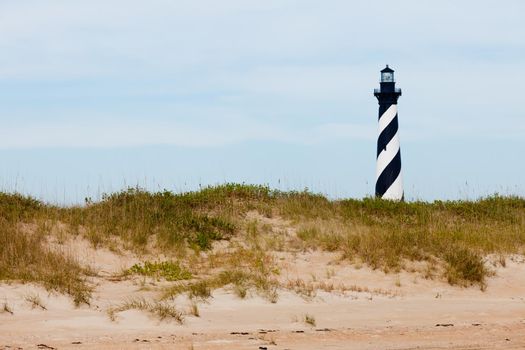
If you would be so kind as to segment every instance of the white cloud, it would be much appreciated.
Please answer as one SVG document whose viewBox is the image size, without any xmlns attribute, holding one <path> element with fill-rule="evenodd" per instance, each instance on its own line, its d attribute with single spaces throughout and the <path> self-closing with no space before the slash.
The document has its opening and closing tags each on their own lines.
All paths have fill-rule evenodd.
<svg viewBox="0 0 525 350">
<path fill-rule="evenodd" d="M 0 147 L 75 146 L 118 146 L 158 143 L 204 146 L 263 139 L 296 142 L 307 140 L 328 140 L 334 137 L 360 138 L 365 124 L 375 129 L 376 104 L 370 90 L 377 84 L 377 70 L 387 61 L 395 66 L 404 95 L 400 101 L 400 117 L 405 137 L 410 139 L 458 137 L 458 129 L 463 137 L 490 137 L 497 114 L 499 134 L 521 136 L 524 123 L 517 117 L 521 114 L 518 104 L 525 47 L 522 38 L 525 33 L 521 18 L 525 5 L 523 1 L 472 1 L 431 3 L 413 0 L 400 0 L 395 4 L 383 2 L 271 0 L 267 1 L 113 0 L 70 1 L 66 0 L 0 1 L 0 95 L 3 82 L 21 81 L 30 87 L 17 93 L 21 104 L 3 103 L 0 107 L 0 120 L 11 126 L 1 128 Z M 66 81 L 72 84 L 57 88 L 24 98 L 35 81 Z M 113 99 L 131 103 L 137 110 L 125 115 L 104 110 L 116 104 Z M 98 82 L 99 91 L 77 91 L 74 86 L 87 81 Z M 92 122 L 91 112 L 106 116 L 96 127 Z M 16 121 L 17 109 L 23 109 L 27 119 Z M 58 124 L 56 114 L 70 124 Z M 147 102 L 142 105 L 134 102 L 137 98 Z M 203 124 L 220 120 L 224 124 Z M 102 87 L 111 81 L 111 88 Z"/>
<path fill-rule="evenodd" d="M 340 0 L 316 1 L 280 0 L 254 1 L 228 0 L 173 1 L 163 0 L 100 0 L 80 1 L 58 0 L 25 0 L 21 1 L 1 1 L 0 6 L 0 78 L 38 78 L 57 79 L 87 77 L 164 76 L 196 69 L 204 74 L 218 67 L 243 71 L 248 66 L 290 64 L 294 65 L 346 63 L 361 65 L 367 62 L 383 61 L 388 55 L 409 59 L 424 56 L 428 63 L 439 61 L 449 48 L 460 50 L 465 47 L 488 46 L 523 48 L 521 13 L 525 12 L 525 4 L 521 1 L 472 1 L 431 3 L 417 0 L 401 0 L 394 5 L 390 2 L 354 2 Z"/>
</svg>

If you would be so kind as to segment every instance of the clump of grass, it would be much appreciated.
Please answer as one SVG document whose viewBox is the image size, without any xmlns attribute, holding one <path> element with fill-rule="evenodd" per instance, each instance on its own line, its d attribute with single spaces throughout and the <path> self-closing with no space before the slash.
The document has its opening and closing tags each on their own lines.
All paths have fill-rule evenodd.
<svg viewBox="0 0 525 350">
<path fill-rule="evenodd" d="M 118 306 L 107 309 L 108 317 L 115 322 L 117 313 L 133 309 L 149 312 L 151 314 L 157 317 L 161 320 L 170 319 L 174 320 L 180 324 L 184 323 L 184 315 L 176 309 L 176 307 L 165 302 L 154 301 L 154 302 L 149 301 L 144 298 L 135 298 L 131 299 L 128 299 Z"/>
<path fill-rule="evenodd" d="M 7 301 L 4 301 L 4 302 L 1 308 L 0 309 L 0 313 L 8 313 L 12 315 L 14 314 L 13 310 L 9 304 L 8 305 Z"/>
<path fill-rule="evenodd" d="M 350 285 L 346 285 L 342 283 L 336 284 L 330 282 L 322 281 L 318 282 L 314 281 L 305 282 L 302 278 L 288 280 L 284 285 L 285 288 L 308 300 L 316 297 L 318 289 L 328 293 L 335 292 L 343 293 L 348 292 L 367 293 L 370 295 L 378 295 L 390 297 L 394 297 L 398 295 L 398 293 L 389 290 L 379 289 L 381 288 L 370 289 L 366 286 Z"/>
<path fill-rule="evenodd" d="M 506 267 L 506 259 L 505 255 L 501 254 L 499 254 L 497 262 L 498 262 L 501 267 Z"/>
<path fill-rule="evenodd" d="M 32 309 L 39 308 L 42 310 L 47 310 L 47 309 L 44 304 L 39 295 L 35 293 L 36 294 L 28 294 L 24 297 L 25 301 L 29 303 L 30 304 Z"/>
<path fill-rule="evenodd" d="M 41 284 L 49 290 L 53 290 L 70 295 L 77 306 L 81 304 L 89 304 L 92 291 L 86 280 L 85 276 L 89 271 L 81 267 L 77 262 L 70 258 L 46 248 L 42 236 L 35 233 L 27 233 L 21 230 L 19 226 L 0 217 L 0 280 L 8 280 L 26 282 L 36 282 Z M 14 215 L 12 209 L 8 215 Z"/>
<path fill-rule="evenodd" d="M 252 276 L 247 272 L 240 270 L 227 270 L 222 272 L 216 277 L 217 285 L 223 286 L 232 285 L 234 293 L 243 300 L 247 295 L 248 289 L 252 286 Z"/>
<path fill-rule="evenodd" d="M 490 273 L 486 267 L 480 254 L 465 247 L 456 247 L 447 251 L 444 256 L 445 261 L 448 263 L 448 268 L 446 272 L 446 276 L 449 283 L 452 284 L 477 283 L 483 288 L 485 287 L 485 277 Z"/>
<path fill-rule="evenodd" d="M 234 288 L 233 290 L 234 292 L 239 298 L 244 299 L 246 298 L 248 291 L 248 289 L 246 285 L 240 284 L 234 284 Z"/>
<path fill-rule="evenodd" d="M 171 299 L 182 293 L 187 293 L 191 299 L 196 299 L 205 300 L 211 297 L 213 289 L 222 288 L 230 285 L 235 294 L 241 298 L 246 298 L 248 290 L 253 289 L 268 300 L 273 303 L 277 302 L 278 298 L 277 287 L 278 289 L 278 282 L 272 279 L 267 276 L 252 272 L 248 272 L 241 270 L 225 270 L 212 277 L 206 278 L 193 282 L 185 284 L 178 284 L 169 287 L 164 290 L 163 299 Z"/>
<path fill-rule="evenodd" d="M 395 286 L 397 287 L 401 287 L 402 283 L 401 285 L 401 280 L 399 276 L 397 276 L 395 282 Z"/>
<path fill-rule="evenodd" d="M 146 261 L 141 264 L 136 264 L 132 266 L 132 267 L 125 271 L 126 274 L 136 274 L 146 276 L 154 277 L 158 279 L 163 278 L 168 281 L 172 281 L 187 280 L 192 278 L 192 273 L 180 266 L 178 262 L 169 261 L 155 262 Z"/>
<path fill-rule="evenodd" d="M 316 326 L 316 322 L 315 317 L 309 314 L 305 314 L 303 319 L 304 323 L 310 326 L 314 327 Z"/>
<path fill-rule="evenodd" d="M 320 233 L 317 227 L 313 226 L 308 226 L 310 227 L 304 227 L 298 230 L 297 233 L 297 237 L 304 241 L 308 243 L 317 243 L 318 239 L 319 239 Z M 316 248 L 316 245 L 313 245 L 312 248 Z"/>
<path fill-rule="evenodd" d="M 293 280 L 289 280 L 286 285 L 285 285 L 287 289 L 291 290 L 304 298 L 309 299 L 313 298 L 317 295 L 316 290 L 314 283 L 308 283 L 306 282 L 302 279 L 295 279 Z"/>
<path fill-rule="evenodd" d="M 246 248 L 243 244 L 231 244 L 229 250 L 212 253 L 207 256 L 207 261 L 210 268 L 217 269 L 214 275 L 206 279 L 206 284 L 212 289 L 220 288 L 230 286 L 234 293 L 241 298 L 245 298 L 250 290 L 253 290 L 263 297 L 272 302 L 276 302 L 278 298 L 277 288 L 278 283 L 274 276 L 278 275 L 279 271 L 273 257 L 265 251 L 255 242 L 249 241 L 255 246 Z M 175 286 L 169 289 L 166 293 L 167 296 L 180 293 L 184 291 L 188 291 L 188 287 Z"/>
<path fill-rule="evenodd" d="M 202 280 L 188 285 L 189 297 L 193 299 L 193 298 L 197 298 L 205 300 L 211 297 L 211 285 L 210 281 L 206 280 Z"/>
<path fill-rule="evenodd" d="M 256 248 L 252 249 L 238 249 L 228 264 L 233 268 L 223 271 L 218 277 L 221 285 L 232 285 L 238 296 L 242 298 L 246 296 L 246 292 L 250 289 L 254 289 L 257 293 L 269 301 L 273 303 L 277 302 L 278 296 L 277 289 L 279 284 L 274 277 L 279 274 L 279 270 L 276 265 L 271 256 L 262 250 Z"/>
<path fill-rule="evenodd" d="M 301 228 L 297 231 L 297 237 L 301 239 L 305 244 L 305 248 L 316 249 L 321 249 L 327 251 L 335 251 L 341 248 L 344 239 L 342 235 L 336 230 L 330 230 L 329 233 L 324 233 L 325 229 L 321 230 L 317 225 L 309 225 L 309 226 Z M 323 223 L 323 227 L 330 226 L 330 223 Z"/>
<path fill-rule="evenodd" d="M 14 194 L 2 193 L 0 191 L 0 217 L 6 222 L 14 223 L 17 222 L 28 222 L 34 219 L 35 217 L 40 216 L 48 209 L 55 209 L 46 205 L 40 201 L 30 197 L 15 193 Z"/>
<path fill-rule="evenodd" d="M 190 306 L 190 314 L 196 317 L 200 317 L 200 313 L 199 311 L 198 304 L 194 302 L 192 302 Z"/>
</svg>

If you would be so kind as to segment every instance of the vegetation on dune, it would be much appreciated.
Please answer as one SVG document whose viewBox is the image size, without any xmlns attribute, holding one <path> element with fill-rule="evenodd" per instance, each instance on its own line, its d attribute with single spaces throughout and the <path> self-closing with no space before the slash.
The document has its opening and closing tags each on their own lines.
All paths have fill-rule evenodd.
<svg viewBox="0 0 525 350">
<path fill-rule="evenodd" d="M 445 264 L 445 276 L 451 284 L 462 284 L 477 283 L 481 285 L 489 272 L 482 259 L 488 254 L 524 253 L 525 243 L 525 200 L 517 197 L 508 197 L 494 196 L 473 202 L 465 201 L 399 203 L 373 199 L 355 200 L 346 200 L 327 204 L 325 208 L 318 209 L 318 213 L 309 213 L 318 220 L 305 225 L 298 235 L 313 246 L 317 246 L 329 250 L 341 250 L 348 259 L 359 258 L 374 268 L 392 269 L 397 270 L 402 268 L 405 260 L 418 261 L 423 260 L 431 262 L 437 259 Z M 326 213 L 329 206 L 336 224 L 331 223 Z M 295 216 L 301 216 L 300 212 L 296 212 Z"/>
<path fill-rule="evenodd" d="M 163 278 L 168 281 L 174 281 L 191 279 L 193 275 L 189 271 L 182 267 L 176 262 L 170 261 L 154 262 L 146 261 L 142 264 L 136 264 L 131 267 L 124 272 L 127 274 L 136 274 L 146 276 L 154 277 L 158 279 Z"/>
<path fill-rule="evenodd" d="M 168 249 L 183 247 L 188 244 L 195 249 L 206 250 L 210 248 L 213 241 L 228 238 L 234 233 L 235 225 L 231 218 L 234 214 L 226 192 L 221 196 L 208 189 L 201 192 L 194 192 L 177 195 L 167 191 L 152 193 L 139 189 L 134 188 L 121 192 L 104 196 L 100 203 L 90 203 L 86 206 L 62 211 L 62 219 L 74 225 L 87 228 L 89 232 L 94 233 L 92 239 L 95 243 L 99 243 L 111 236 L 118 236 L 138 247 L 144 247 L 149 241 L 154 234 L 158 243 Z"/>
<path fill-rule="evenodd" d="M 184 323 L 184 314 L 176 309 L 176 307 L 165 302 L 153 301 L 149 301 L 143 298 L 130 298 L 121 303 L 120 305 L 109 308 L 107 312 L 111 321 L 116 321 L 118 313 L 130 310 L 138 310 L 145 311 L 157 317 L 161 320 L 168 319 L 174 320 L 180 324 Z"/>
<path fill-rule="evenodd" d="M 279 285 L 277 281 L 273 279 L 271 274 L 263 274 L 259 272 L 251 272 L 246 269 L 239 268 L 224 270 L 212 277 L 205 278 L 200 280 L 185 284 L 177 284 L 165 289 L 163 295 L 163 299 L 171 299 L 182 293 L 186 293 L 190 298 L 195 299 L 206 300 L 212 296 L 212 290 L 218 288 L 231 287 L 231 289 L 239 298 L 244 299 L 250 289 L 255 290 L 260 296 L 273 303 L 277 302 L 278 297 L 277 292 Z"/>
<path fill-rule="evenodd" d="M 21 224 L 26 220 L 31 220 L 31 215 L 40 207 L 37 202 L 17 196 L 11 198 L 3 196 L 3 199 L 10 198 L 0 204 L 2 210 L 0 215 L 0 280 L 16 280 L 24 282 L 35 282 L 40 283 L 48 289 L 71 295 L 75 305 L 88 304 L 91 296 L 91 288 L 86 281 L 85 276 L 90 272 L 81 266 L 71 258 L 50 250 L 44 243 L 44 236 L 40 231 L 31 232 Z"/>
<path fill-rule="evenodd" d="M 251 288 L 275 301 L 277 285 L 275 279 L 279 272 L 269 250 L 321 249 L 340 252 L 343 258 L 388 271 L 406 268 L 409 261 L 427 261 L 430 276 L 441 274 L 449 283 L 462 285 L 477 284 L 483 287 L 485 279 L 490 273 L 484 261 L 487 254 L 525 253 L 525 198 L 494 196 L 475 201 L 395 202 L 372 199 L 331 201 L 321 195 L 308 192 L 284 192 L 272 190 L 265 186 L 226 184 L 192 192 L 177 194 L 166 191 L 152 193 L 136 188 L 104 196 L 100 202 L 86 201 L 86 205 L 75 207 L 58 207 L 16 194 L 0 193 L 0 280 L 38 281 L 49 289 L 71 294 L 77 304 L 89 302 L 90 289 L 85 276 L 89 273 L 73 260 L 47 248 L 46 237 L 55 234 L 57 224 L 66 227 L 69 234 L 81 234 L 95 245 L 111 245 L 115 240 L 138 252 L 161 251 L 177 258 L 180 263 L 166 262 L 146 263 L 132 267 L 128 273 L 179 281 L 165 293 L 167 297 L 186 292 L 195 297 L 208 297 L 211 289 L 229 285 L 241 298 Z M 245 215 L 253 210 L 267 217 L 282 217 L 298 230 L 294 241 L 277 232 L 267 232 L 257 223 L 252 223 Z M 228 249 L 218 252 L 212 250 L 214 241 L 229 240 Z M 192 255 L 200 257 L 192 263 L 192 275 L 186 270 Z M 201 267 L 209 274 L 199 277 Z"/>
<path fill-rule="evenodd" d="M 316 326 L 316 321 L 314 316 L 307 314 L 305 314 L 304 319 L 304 323 L 307 325 L 314 327 Z"/>
</svg>

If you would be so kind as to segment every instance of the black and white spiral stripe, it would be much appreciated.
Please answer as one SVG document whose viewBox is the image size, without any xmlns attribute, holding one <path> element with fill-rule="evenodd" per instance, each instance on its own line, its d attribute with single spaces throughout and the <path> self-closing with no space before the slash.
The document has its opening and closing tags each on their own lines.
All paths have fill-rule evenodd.
<svg viewBox="0 0 525 350">
<path fill-rule="evenodd" d="M 404 196 L 401 171 L 401 158 L 398 128 L 397 103 L 389 105 L 380 105 L 379 132 L 377 147 L 376 191 L 376 196 L 383 199 L 398 200 L 402 200 Z"/>
</svg>

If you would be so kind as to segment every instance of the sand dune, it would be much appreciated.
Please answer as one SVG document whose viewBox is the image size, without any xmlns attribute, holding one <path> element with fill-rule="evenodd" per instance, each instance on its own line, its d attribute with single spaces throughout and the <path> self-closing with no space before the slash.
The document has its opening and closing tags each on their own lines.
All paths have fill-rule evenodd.
<svg viewBox="0 0 525 350">
<path fill-rule="evenodd" d="M 386 273 L 364 267 L 358 268 L 340 260 L 337 254 L 324 252 L 306 252 L 298 254 L 275 252 L 281 268 L 280 277 L 284 285 L 299 279 L 319 288 L 306 296 L 288 289 L 279 290 L 277 302 L 273 303 L 253 293 L 242 300 L 227 288 L 215 290 L 211 298 L 198 303 L 199 318 L 190 314 L 191 302 L 186 296 L 179 296 L 172 302 L 185 314 L 183 324 L 159 319 L 142 311 L 130 310 L 117 313 L 112 321 L 106 310 L 130 296 L 154 297 L 165 282 L 138 278 L 115 279 L 115 274 L 142 259 L 130 253 L 116 254 L 105 248 L 94 249 L 85 241 L 76 237 L 65 244 L 51 243 L 55 248 L 76 256 L 82 263 L 92 266 L 98 273 L 92 279 L 95 289 L 92 305 L 75 308 L 69 297 L 46 291 L 35 284 L 0 284 L 0 306 L 7 305 L 8 311 L 0 312 L 0 349 L 273 349 L 525 349 L 525 263 L 523 257 L 517 255 L 508 257 L 506 267 L 493 267 L 495 275 L 489 278 L 486 290 L 482 291 L 477 287 L 465 288 L 451 286 L 443 281 L 426 279 L 416 272 Z M 41 306 L 30 302 L 31 296 L 38 296 Z M 309 323 L 303 321 L 307 314 L 314 320 Z"/>
</svg>

